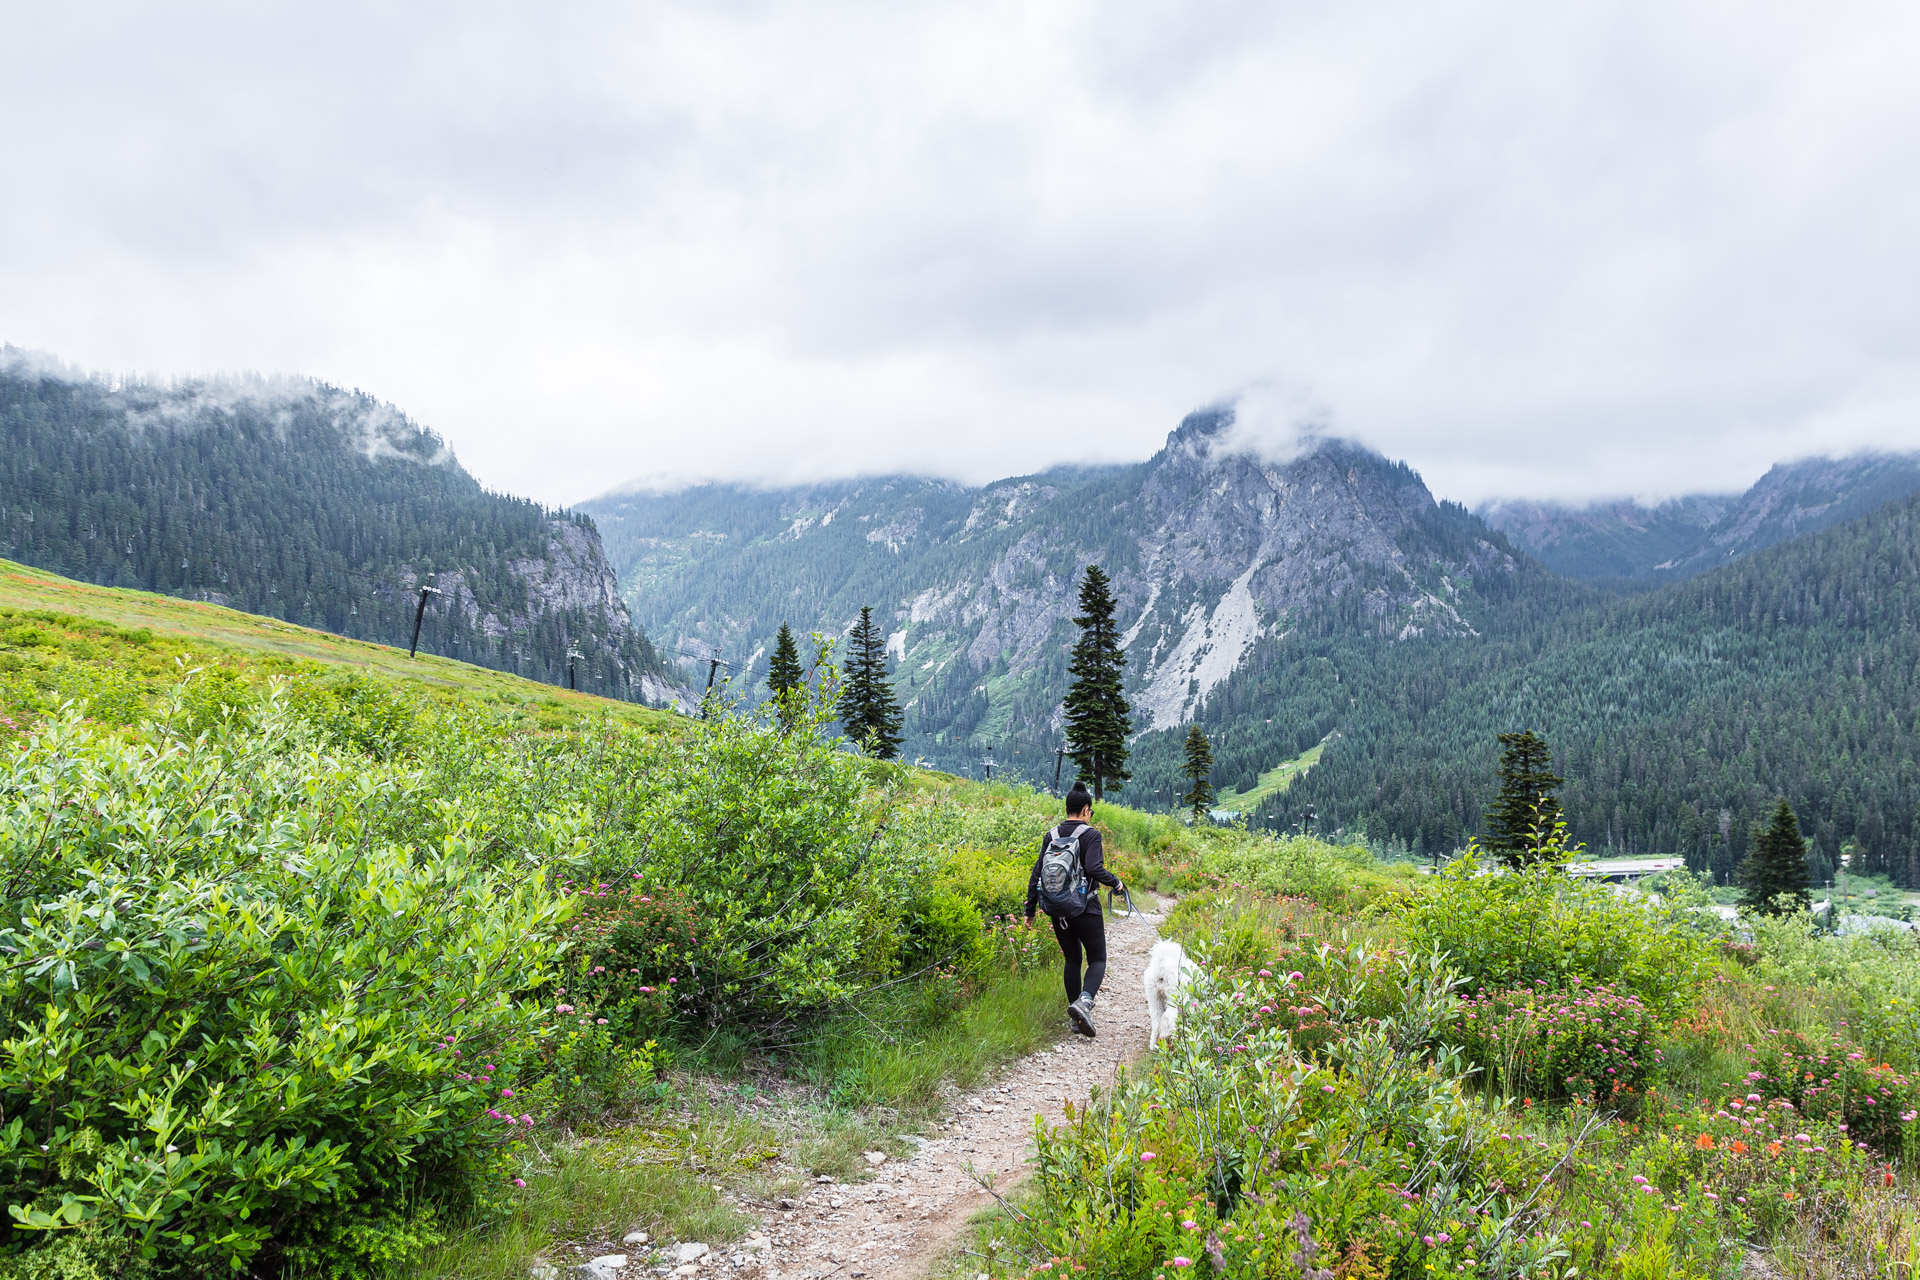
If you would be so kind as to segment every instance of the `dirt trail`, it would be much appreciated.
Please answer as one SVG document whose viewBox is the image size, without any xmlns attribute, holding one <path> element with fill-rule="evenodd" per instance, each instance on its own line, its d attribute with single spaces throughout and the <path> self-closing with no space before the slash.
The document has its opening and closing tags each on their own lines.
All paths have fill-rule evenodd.
<svg viewBox="0 0 1920 1280">
<path fill-rule="evenodd" d="M 887 1162 L 870 1183 L 816 1185 L 791 1208 L 772 1213 L 761 1229 L 772 1241 L 765 1274 L 788 1279 L 909 1280 L 922 1276 L 961 1231 L 972 1214 L 992 1203 L 969 1172 L 992 1173 L 995 1190 L 1003 1192 L 1022 1177 L 1030 1154 L 1034 1115 L 1060 1120 L 1064 1100 L 1084 1101 L 1089 1085 L 1110 1083 L 1117 1067 L 1139 1056 L 1147 1048 L 1148 1024 L 1142 989 L 1144 966 L 1162 916 L 1144 913 L 1107 918 L 1109 966 L 1096 1011 L 1097 1039 L 1069 1036 L 1056 1047 L 1011 1063 L 995 1080 L 959 1100 L 948 1120 L 911 1160 Z"/>
</svg>

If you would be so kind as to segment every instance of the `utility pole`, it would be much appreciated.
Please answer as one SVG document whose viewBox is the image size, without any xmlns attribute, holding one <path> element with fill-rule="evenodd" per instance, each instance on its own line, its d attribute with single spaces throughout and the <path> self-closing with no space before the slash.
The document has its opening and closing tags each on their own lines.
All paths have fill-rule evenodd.
<svg viewBox="0 0 1920 1280">
<path fill-rule="evenodd" d="M 423 623 L 424 612 L 430 595 L 442 594 L 437 587 L 430 585 L 423 585 L 420 589 L 419 599 L 409 652 L 410 660 L 415 657 Z"/>
<path fill-rule="evenodd" d="M 1053 793 L 1057 798 L 1060 794 L 1060 778 L 1065 748 L 1063 744 L 1056 749 L 1056 770 L 1053 782 Z"/>
<path fill-rule="evenodd" d="M 577 659 L 584 657 L 574 648 L 570 645 L 567 651 L 568 665 L 568 687 L 571 691 L 577 689 L 575 664 Z"/>
<path fill-rule="evenodd" d="M 985 780 L 990 784 L 993 769 L 995 764 L 990 751 L 984 760 Z"/>
<path fill-rule="evenodd" d="M 716 652 L 706 655 L 701 655 L 682 650 L 678 652 L 682 657 L 695 661 L 706 661 L 710 667 L 705 690 L 710 694 L 716 682 L 718 669 L 726 666 L 731 672 L 731 664 L 720 658 Z M 702 698 L 702 718 L 706 717 L 706 698 Z"/>
</svg>

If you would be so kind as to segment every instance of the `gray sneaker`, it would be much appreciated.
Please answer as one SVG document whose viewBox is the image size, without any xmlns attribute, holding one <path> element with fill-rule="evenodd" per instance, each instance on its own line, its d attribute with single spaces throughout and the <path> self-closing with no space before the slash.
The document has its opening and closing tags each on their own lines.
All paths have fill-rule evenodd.
<svg viewBox="0 0 1920 1280">
<path fill-rule="evenodd" d="M 1092 1018 L 1094 1003 L 1093 997 L 1083 993 L 1078 999 L 1069 1004 L 1067 1012 L 1076 1032 L 1088 1038 L 1095 1038 L 1096 1031 Z"/>
</svg>

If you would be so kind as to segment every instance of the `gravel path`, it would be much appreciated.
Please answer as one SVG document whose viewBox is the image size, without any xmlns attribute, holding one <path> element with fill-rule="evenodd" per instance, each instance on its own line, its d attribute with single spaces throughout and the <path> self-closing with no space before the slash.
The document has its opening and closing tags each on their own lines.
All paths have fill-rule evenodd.
<svg viewBox="0 0 1920 1280">
<path fill-rule="evenodd" d="M 1162 916 L 1143 913 L 1107 919 L 1109 966 L 1096 1012 L 1097 1039 L 1069 1036 L 1056 1047 L 1014 1062 L 994 1081 L 961 1098 L 949 1119 L 911 1160 L 885 1163 L 871 1182 L 853 1185 L 819 1182 L 804 1198 L 787 1202 L 764 1223 L 761 1232 L 772 1242 L 765 1275 L 796 1280 L 833 1277 L 837 1280 L 907 1280 L 924 1275 L 963 1230 L 969 1217 L 992 1202 L 971 1174 L 991 1175 L 994 1189 L 1003 1193 L 1022 1177 L 1031 1152 L 1033 1120 L 1037 1114 L 1059 1121 L 1064 1100 L 1084 1101 L 1090 1085 L 1109 1083 L 1118 1067 L 1145 1052 L 1149 1025 L 1141 988 L 1146 959 Z"/>
</svg>

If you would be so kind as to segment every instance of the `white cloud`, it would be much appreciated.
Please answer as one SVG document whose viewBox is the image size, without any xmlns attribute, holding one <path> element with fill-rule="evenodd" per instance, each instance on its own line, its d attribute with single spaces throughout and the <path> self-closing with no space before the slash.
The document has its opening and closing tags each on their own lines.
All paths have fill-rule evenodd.
<svg viewBox="0 0 1920 1280">
<path fill-rule="evenodd" d="M 575 500 L 641 474 L 799 478 L 903 468 L 983 480 L 1068 459 L 1145 457 L 1187 409 L 1249 387 L 1296 388 L 1346 433 L 1412 461 L 1442 495 L 1654 493 L 1740 486 L 1778 457 L 1867 444 L 1920 448 L 1920 329 L 1910 319 L 1920 261 L 1910 230 L 1920 212 L 1920 14 L 1901 5 L 1668 3 L 1281 5 L 1266 3 L 739 3 L 622 5 L 18 7 L 0 19 L 10 58 L 0 135 L 0 338 L 90 367 L 173 373 L 284 369 L 368 389 L 437 429 L 485 482 L 552 501 Z"/>
</svg>

